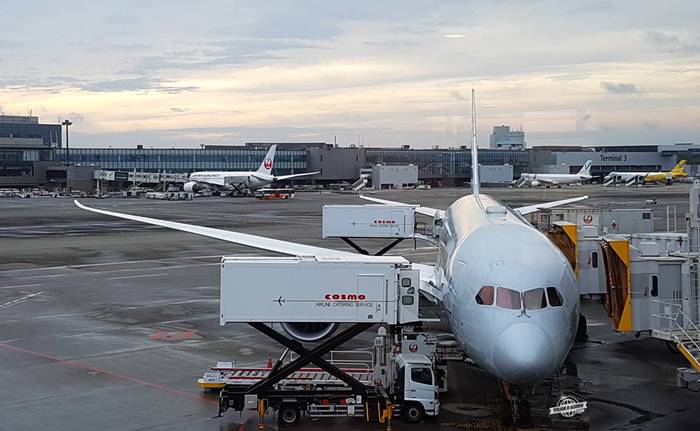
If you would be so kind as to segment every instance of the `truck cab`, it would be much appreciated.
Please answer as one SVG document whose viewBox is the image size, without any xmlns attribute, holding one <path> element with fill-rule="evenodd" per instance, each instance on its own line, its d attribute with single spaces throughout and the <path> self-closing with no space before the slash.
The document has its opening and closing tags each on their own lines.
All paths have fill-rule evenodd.
<svg viewBox="0 0 700 431">
<path fill-rule="evenodd" d="M 405 421 L 414 423 L 420 421 L 426 416 L 437 416 L 439 412 L 438 388 L 432 362 L 427 356 L 420 354 L 408 353 L 397 355 L 394 360 L 395 366 L 395 394 L 397 403 L 400 404 L 401 414 Z"/>
</svg>

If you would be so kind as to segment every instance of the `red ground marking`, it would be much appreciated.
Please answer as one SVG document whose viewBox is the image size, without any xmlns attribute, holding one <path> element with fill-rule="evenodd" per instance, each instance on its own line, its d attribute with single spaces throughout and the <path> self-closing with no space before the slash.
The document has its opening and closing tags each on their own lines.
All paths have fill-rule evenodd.
<svg viewBox="0 0 700 431">
<path fill-rule="evenodd" d="M 218 405 L 218 401 L 209 399 L 162 385 L 145 381 L 134 377 L 105 370 L 70 360 L 65 360 L 55 356 L 22 348 L 0 342 L 0 346 L 12 350 L 44 358 L 62 364 L 82 369 L 96 372 L 110 376 L 119 379 L 160 390 L 180 397 L 184 397 L 193 399 L 211 404 Z"/>
<path fill-rule="evenodd" d="M 192 339 L 197 335 L 195 330 L 181 330 L 174 329 L 170 330 L 158 330 L 148 338 L 151 340 L 170 341 L 175 341 L 188 340 Z"/>
</svg>

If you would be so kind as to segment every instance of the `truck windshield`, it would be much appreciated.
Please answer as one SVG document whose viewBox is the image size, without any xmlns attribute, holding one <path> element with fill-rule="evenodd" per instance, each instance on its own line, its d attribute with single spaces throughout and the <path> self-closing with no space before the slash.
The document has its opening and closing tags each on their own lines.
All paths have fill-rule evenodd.
<svg viewBox="0 0 700 431">
<path fill-rule="evenodd" d="M 433 384 L 432 377 L 432 373 L 430 368 L 424 367 L 420 367 L 416 368 L 411 368 L 411 380 L 416 383 L 431 385 Z"/>
</svg>

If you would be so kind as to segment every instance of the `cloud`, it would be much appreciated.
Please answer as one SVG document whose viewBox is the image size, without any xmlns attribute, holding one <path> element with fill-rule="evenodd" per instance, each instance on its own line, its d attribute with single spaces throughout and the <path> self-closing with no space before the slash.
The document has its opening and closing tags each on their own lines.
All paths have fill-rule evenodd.
<svg viewBox="0 0 700 431">
<path fill-rule="evenodd" d="M 70 112 L 67 116 L 67 118 L 71 120 L 74 123 L 79 123 L 87 121 L 88 118 L 87 115 L 82 114 L 77 112 Z"/>
<path fill-rule="evenodd" d="M 138 74 L 144 74 L 148 75 L 154 72 L 170 69 L 200 70 L 211 67 L 230 66 L 242 65 L 264 60 L 278 60 L 286 58 L 279 53 L 290 50 L 325 49 L 323 46 L 292 40 L 246 39 L 225 39 L 227 40 L 207 41 L 203 42 L 201 47 L 194 49 L 168 52 L 163 55 L 150 55 L 142 57 L 133 69 L 127 72 Z"/>
<path fill-rule="evenodd" d="M 617 83 L 605 81 L 601 81 L 600 85 L 607 93 L 614 94 L 620 94 L 624 95 L 633 94 L 638 94 L 644 92 L 634 84 L 630 83 Z"/>
<path fill-rule="evenodd" d="M 450 96 L 456 100 L 461 101 L 465 101 L 469 100 L 465 98 L 460 92 L 456 90 L 452 90 L 451 92 L 450 90 Z"/>
<path fill-rule="evenodd" d="M 131 78 L 92 82 L 83 84 L 79 86 L 83 91 L 98 92 L 118 92 L 141 91 L 146 91 L 150 90 L 173 94 L 184 92 L 198 90 L 195 86 L 179 86 L 167 85 L 173 81 L 147 77 L 140 77 L 138 78 Z"/>
<path fill-rule="evenodd" d="M 650 31 L 643 32 L 643 37 L 646 42 L 659 48 L 667 51 L 693 53 L 700 52 L 700 45 L 696 43 L 693 43 L 682 40 L 678 35 L 654 30 Z"/>
</svg>

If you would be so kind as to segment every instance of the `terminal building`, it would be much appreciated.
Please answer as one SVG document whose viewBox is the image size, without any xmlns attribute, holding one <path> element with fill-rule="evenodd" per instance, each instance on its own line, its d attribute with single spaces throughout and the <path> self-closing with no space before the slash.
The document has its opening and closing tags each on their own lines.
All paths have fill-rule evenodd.
<svg viewBox="0 0 700 431">
<path fill-rule="evenodd" d="M 471 179 L 471 155 L 468 147 L 448 148 L 414 149 L 406 145 L 399 148 L 365 147 L 355 146 L 341 147 L 323 142 L 258 142 L 241 145 L 210 145 L 199 148 L 180 149 L 146 148 L 140 145 L 133 148 L 72 148 L 68 155 L 62 145 L 60 124 L 40 124 L 38 117 L 0 116 L 0 187 L 69 187 L 72 179 L 84 181 L 88 171 L 98 169 L 114 171 L 188 174 L 195 171 L 256 170 L 271 144 L 278 144 L 275 160 L 275 173 L 281 175 L 309 172 L 320 172 L 312 177 L 295 180 L 295 183 L 330 184 L 356 181 L 363 170 L 371 170 L 373 166 L 415 166 L 419 181 L 436 186 L 460 186 Z M 481 166 L 495 166 L 483 170 L 485 175 L 494 177 L 494 183 L 505 184 L 503 175 L 512 172 L 512 178 L 518 178 L 522 172 L 539 173 L 577 173 L 587 160 L 592 160 L 592 174 L 599 178 L 613 171 L 653 171 L 671 169 L 681 158 L 688 161 L 687 173 L 697 176 L 700 163 L 700 145 L 685 143 L 644 146 L 582 147 L 564 146 L 547 146 L 524 149 L 524 135 L 521 144 L 479 149 L 479 157 Z M 494 167 L 508 165 L 505 170 Z"/>
<path fill-rule="evenodd" d="M 47 176 L 47 168 L 61 163 L 52 162 L 55 150 L 61 148 L 61 124 L 40 124 L 37 116 L 20 116 L 0 115 L 0 187 L 19 185 L 23 186 L 42 185 Z"/>
<path fill-rule="evenodd" d="M 510 126 L 503 125 L 494 127 L 490 137 L 490 148 L 495 149 L 525 149 L 526 144 L 524 131 L 520 130 L 515 131 L 511 131 Z"/>
</svg>

